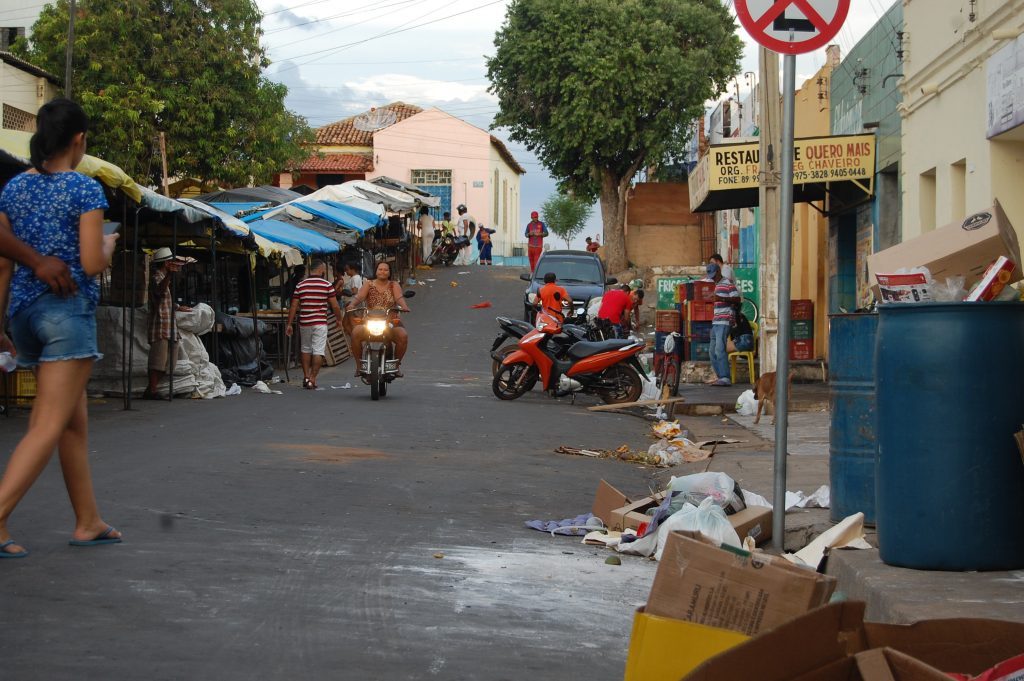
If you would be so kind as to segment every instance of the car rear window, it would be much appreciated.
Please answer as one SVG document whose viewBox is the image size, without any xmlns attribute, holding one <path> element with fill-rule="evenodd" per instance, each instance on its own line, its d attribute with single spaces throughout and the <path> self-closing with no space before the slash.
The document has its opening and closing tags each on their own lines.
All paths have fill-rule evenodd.
<svg viewBox="0 0 1024 681">
<path fill-rule="evenodd" d="M 535 279 L 542 282 L 545 273 L 554 272 L 559 282 L 566 283 L 582 283 L 603 285 L 600 267 L 596 259 L 576 258 L 545 257 L 538 264 L 535 274 Z"/>
</svg>

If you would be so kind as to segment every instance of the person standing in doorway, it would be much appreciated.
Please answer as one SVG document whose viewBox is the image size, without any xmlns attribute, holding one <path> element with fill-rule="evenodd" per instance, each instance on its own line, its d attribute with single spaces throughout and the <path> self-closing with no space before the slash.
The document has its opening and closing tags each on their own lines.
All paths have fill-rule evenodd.
<svg viewBox="0 0 1024 681">
<path fill-rule="evenodd" d="M 432 251 L 434 236 L 434 219 L 430 214 L 430 209 L 426 206 L 420 207 L 420 214 L 418 222 L 422 243 L 422 263 L 427 264 L 428 259 Z"/>
<path fill-rule="evenodd" d="M 299 322 L 301 362 L 304 376 L 303 385 L 304 389 L 317 389 L 316 381 L 325 356 L 328 331 L 327 309 L 329 305 L 341 327 L 343 318 L 334 286 L 325 278 L 326 264 L 320 260 L 314 260 L 310 267 L 308 276 L 296 286 L 290 307 L 285 331 L 288 336 L 293 335 L 293 326 L 297 313 Z"/>
<path fill-rule="evenodd" d="M 727 347 L 729 336 L 734 320 L 734 305 L 739 301 L 739 293 L 732 281 L 723 277 L 720 266 L 711 262 L 706 268 L 708 276 L 715 284 L 715 299 L 709 353 L 712 367 L 717 378 L 712 384 L 718 386 L 731 386 Z"/>
<path fill-rule="evenodd" d="M 150 346 L 148 360 L 148 385 L 141 398 L 148 400 L 159 400 L 164 398 L 158 394 L 158 384 L 174 368 L 176 351 L 176 330 L 174 324 L 174 310 L 189 311 L 188 307 L 174 305 L 172 288 L 173 276 L 182 269 L 183 263 L 175 259 L 170 248 L 163 246 L 154 252 L 152 260 L 153 270 L 150 280 L 150 288 L 148 338 Z"/>
<path fill-rule="evenodd" d="M 528 242 L 528 254 L 530 265 L 531 273 L 535 272 L 537 263 L 540 258 L 543 251 L 543 239 L 548 236 L 548 230 L 545 224 L 539 220 L 539 214 L 536 210 L 531 213 L 531 220 L 526 227 L 525 232 L 525 236 Z"/>
<path fill-rule="evenodd" d="M 118 236 L 103 234 L 103 211 L 109 206 L 100 183 L 75 171 L 85 154 L 88 119 L 80 106 L 66 99 L 56 99 L 40 107 L 36 119 L 36 130 L 30 141 L 31 169 L 10 179 L 0 196 L 0 320 L 9 315 L 9 328 L 14 344 L 0 327 L 0 350 L 16 352 L 19 365 L 36 369 L 37 392 L 26 432 L 10 456 L 0 482 L 0 558 L 24 558 L 30 552 L 11 538 L 7 526 L 10 516 L 57 450 L 65 484 L 76 519 L 69 544 L 76 547 L 120 543 L 122 534 L 101 519 L 94 492 L 88 458 L 88 416 L 86 388 L 94 362 L 102 357 L 98 350 L 95 312 L 100 293 L 96 276 L 108 268 Z M 23 266 L 13 271 L 10 259 L 16 260 Z"/>
<path fill-rule="evenodd" d="M 457 205 L 457 211 L 459 215 L 456 224 L 456 235 L 468 239 L 471 245 L 475 233 L 477 223 L 475 217 L 468 213 L 468 208 L 463 204 Z M 472 246 L 461 248 L 456 260 L 456 264 L 463 266 L 468 265 L 472 258 Z"/>
</svg>

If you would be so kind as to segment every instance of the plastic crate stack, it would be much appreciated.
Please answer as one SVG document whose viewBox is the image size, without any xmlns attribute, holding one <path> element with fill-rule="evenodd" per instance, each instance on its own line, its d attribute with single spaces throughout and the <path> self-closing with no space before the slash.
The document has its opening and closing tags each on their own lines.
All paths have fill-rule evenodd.
<svg viewBox="0 0 1024 681">
<path fill-rule="evenodd" d="M 697 281 L 681 284 L 678 288 L 683 325 L 682 332 L 685 338 L 683 358 L 688 361 L 709 361 L 709 352 L 712 322 L 714 314 L 714 302 L 715 286 L 714 282 Z"/>
<path fill-rule="evenodd" d="M 791 300 L 791 327 L 790 360 L 814 360 L 814 305 L 812 300 L 807 299 Z"/>
<path fill-rule="evenodd" d="M 667 354 L 664 349 L 666 339 L 672 332 L 679 333 L 683 330 L 682 311 L 678 302 L 672 302 L 672 309 L 664 309 L 660 307 L 656 310 L 655 333 L 654 372 L 660 373 L 666 360 Z M 682 356 L 682 343 L 678 343 L 672 352 L 678 360 Z"/>
</svg>

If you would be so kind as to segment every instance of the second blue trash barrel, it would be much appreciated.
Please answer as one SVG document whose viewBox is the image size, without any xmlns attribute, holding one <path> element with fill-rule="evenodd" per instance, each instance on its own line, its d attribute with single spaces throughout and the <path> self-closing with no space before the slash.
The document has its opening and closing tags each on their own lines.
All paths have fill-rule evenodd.
<svg viewBox="0 0 1024 681">
<path fill-rule="evenodd" d="M 876 392 L 874 356 L 878 314 L 834 314 L 829 316 L 829 341 L 830 431 L 829 461 L 831 496 L 831 519 L 837 522 L 854 513 L 864 512 L 866 524 L 874 524 L 877 446 L 876 433 Z"/>
<path fill-rule="evenodd" d="M 879 458 L 876 513 L 880 558 L 888 564 L 919 569 L 950 570 L 1010 570 L 1024 568 L 1024 464 L 1013 437 L 1024 421 L 1024 304 L 1011 302 L 889 304 L 880 306 L 876 353 Z"/>
</svg>

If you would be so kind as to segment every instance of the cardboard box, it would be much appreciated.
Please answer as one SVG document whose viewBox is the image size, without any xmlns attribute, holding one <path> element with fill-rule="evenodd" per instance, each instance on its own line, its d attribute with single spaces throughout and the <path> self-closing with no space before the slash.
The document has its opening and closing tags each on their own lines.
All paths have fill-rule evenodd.
<svg viewBox="0 0 1024 681">
<path fill-rule="evenodd" d="M 742 541 L 747 536 L 752 537 L 758 547 L 772 538 L 772 509 L 766 507 L 748 506 L 743 510 L 727 517 Z"/>
<path fill-rule="evenodd" d="M 922 271 L 917 273 L 890 274 L 876 273 L 878 294 L 882 302 L 909 303 L 928 302 L 932 300 L 930 289 L 926 276 Z"/>
<path fill-rule="evenodd" d="M 625 681 L 676 681 L 710 658 L 749 639 L 749 637 L 736 632 L 669 618 L 650 615 L 641 607 L 635 613 L 625 671 Z"/>
<path fill-rule="evenodd" d="M 628 497 L 602 479 L 597 489 L 591 511 L 591 513 L 601 519 L 606 525 L 610 525 L 613 511 L 630 503 Z"/>
<path fill-rule="evenodd" d="M 965 219 L 927 233 L 867 257 L 870 281 L 874 281 L 877 273 L 891 273 L 903 268 L 926 266 L 936 282 L 944 282 L 947 277 L 964 276 L 968 289 L 981 278 L 988 265 L 1002 255 L 1015 263 L 1021 263 L 1019 243 L 1016 234 L 999 204 L 996 200 L 992 208 L 970 215 Z M 1022 279 L 1020 268 L 1012 276 L 1010 283 Z M 879 296 L 877 286 L 874 293 Z"/>
<path fill-rule="evenodd" d="M 641 525 L 649 522 L 651 518 L 645 512 L 650 509 L 659 506 L 665 498 L 665 493 L 658 493 L 652 496 L 643 498 L 618 508 L 611 513 L 612 520 L 609 529 L 615 531 L 621 531 L 627 529 L 637 530 Z"/>
<path fill-rule="evenodd" d="M 986 270 L 979 284 L 964 300 L 969 302 L 980 301 L 990 301 L 996 298 L 1003 290 L 1010 280 L 1017 265 L 1004 256 L 1000 256 Z"/>
<path fill-rule="evenodd" d="M 827 605 L 736 646 L 709 660 L 685 677 L 685 681 L 728 681 L 752 678 L 751 670 L 755 668 L 757 681 L 950 681 L 946 673 L 978 674 L 1019 653 L 1024 639 L 1024 623 L 979 619 L 925 620 L 912 625 L 889 625 L 863 622 L 864 603 L 846 602 Z"/>
<path fill-rule="evenodd" d="M 836 579 L 792 564 L 782 558 L 759 553 L 753 554 L 727 546 L 719 548 L 691 538 L 680 532 L 672 532 L 669 536 L 650 591 L 646 612 L 653 615 L 669 617 L 753 635 L 772 629 L 826 603 L 835 587 Z"/>
</svg>

